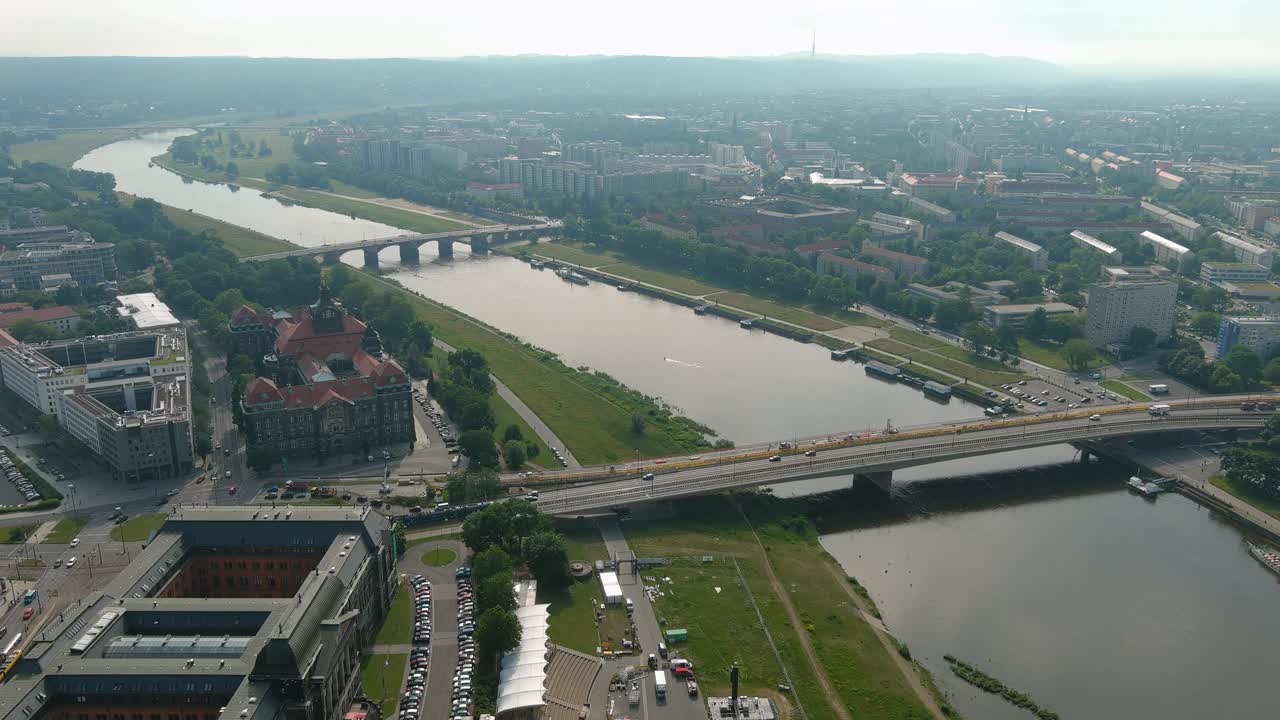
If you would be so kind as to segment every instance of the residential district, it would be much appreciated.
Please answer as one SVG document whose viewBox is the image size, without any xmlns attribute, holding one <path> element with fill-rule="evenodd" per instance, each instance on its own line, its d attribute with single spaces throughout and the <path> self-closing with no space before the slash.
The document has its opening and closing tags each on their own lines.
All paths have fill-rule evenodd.
<svg viewBox="0 0 1280 720">
<path fill-rule="evenodd" d="M 792 481 L 842 476 L 856 493 L 892 493 L 895 470 L 1056 445 L 1146 468 L 1129 486 L 1144 497 L 1175 489 L 1271 541 L 1280 527 L 1270 509 L 1280 496 L 1275 387 L 1280 381 L 1280 147 L 1270 106 L 1146 99 L 1129 105 L 1078 96 L 862 91 L 585 108 L 567 102 L 417 107 L 293 118 L 267 126 L 217 122 L 177 136 L 150 169 L 401 228 L 387 237 L 299 245 L 142 197 L 114 193 L 118 177 L 18 156 L 68 136 L 48 127 L 14 124 L 0 140 L 0 455 L 3 534 L 0 716 L 5 720 L 270 720 L 711 718 L 852 717 L 949 717 L 960 703 L 889 633 L 864 588 L 816 548 L 809 506 L 771 496 Z M 402 267 L 453 263 L 454 242 L 470 244 L 466 256 L 507 255 L 578 285 L 598 284 L 807 344 L 904 394 L 921 391 L 947 413 L 901 428 L 880 407 L 824 431 L 736 443 L 650 395 L 520 342 L 520 327 L 497 327 L 388 277 L 378 252 L 396 245 Z M 837 595 L 840 623 L 866 631 L 868 662 L 890 678 L 873 706 L 902 708 L 879 716 L 858 705 L 864 686 L 802 613 L 788 562 L 812 562 Z M 722 536 L 688 508 L 712 507 L 747 524 L 739 550 L 700 550 Z M 1150 459 L 1191 439 L 1214 450 L 1187 466 Z M 677 548 L 655 543 L 653 530 L 678 518 L 694 539 Z M 739 651 L 716 613 L 746 619 Z M 782 536 L 805 544 L 804 559 L 785 560 Z M 1262 566 L 1280 572 L 1273 550 L 1249 545 Z"/>
</svg>

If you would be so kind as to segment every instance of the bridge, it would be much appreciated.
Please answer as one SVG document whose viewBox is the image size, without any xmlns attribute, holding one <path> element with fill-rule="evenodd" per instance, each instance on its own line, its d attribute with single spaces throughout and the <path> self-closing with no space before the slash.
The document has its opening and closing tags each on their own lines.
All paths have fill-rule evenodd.
<svg viewBox="0 0 1280 720">
<path fill-rule="evenodd" d="M 453 243 L 459 241 L 469 243 L 473 253 L 484 253 L 493 245 L 527 238 L 532 235 L 562 228 L 562 222 L 558 220 L 547 221 L 520 225 L 506 224 L 477 227 L 434 233 L 415 233 L 284 251 L 240 258 L 241 262 L 259 262 L 296 257 L 321 257 L 326 265 L 336 265 L 345 253 L 358 250 L 363 252 L 365 267 L 377 269 L 379 251 L 391 246 L 399 246 L 401 263 L 418 263 L 422 244 L 433 242 L 438 244 L 440 258 L 451 258 L 453 254 Z"/>
<path fill-rule="evenodd" d="M 780 483 L 850 474 L 855 484 L 870 483 L 888 491 L 895 469 L 1036 447 L 1161 432 L 1260 428 L 1271 413 L 1241 410 L 1239 403 L 1247 398 L 1242 396 L 1204 401 L 1171 401 L 1168 415 L 1151 415 L 1146 404 L 1101 410 L 929 426 L 906 432 L 871 434 L 805 442 L 785 450 L 761 449 L 710 454 L 677 462 L 543 474 L 537 477 L 537 484 L 559 484 L 563 487 L 541 491 L 538 505 L 545 513 L 570 515 L 646 501 L 670 499 Z"/>
</svg>

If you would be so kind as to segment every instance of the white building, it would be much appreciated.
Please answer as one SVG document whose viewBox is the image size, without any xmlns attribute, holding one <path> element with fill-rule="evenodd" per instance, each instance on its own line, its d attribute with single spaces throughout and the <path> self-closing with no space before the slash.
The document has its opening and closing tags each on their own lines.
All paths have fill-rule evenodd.
<svg viewBox="0 0 1280 720">
<path fill-rule="evenodd" d="M 1154 257 L 1157 262 L 1164 262 L 1171 261 L 1178 265 L 1190 251 L 1188 248 L 1150 231 L 1143 231 L 1138 238 L 1140 243 L 1154 247 Z"/>
<path fill-rule="evenodd" d="M 1123 263 L 1123 257 L 1121 251 L 1114 247 L 1080 230 L 1077 230 L 1070 233 L 1070 237 L 1083 246 L 1089 249 L 1094 250 L 1102 254 L 1108 262 L 1114 263 L 1118 265 Z"/>
<path fill-rule="evenodd" d="M 1033 269 L 1040 271 L 1047 269 L 1048 261 L 1048 254 L 1042 246 L 1006 232 L 1001 231 L 995 234 L 996 239 L 1013 246 L 1029 256 Z"/>
<path fill-rule="evenodd" d="M 1085 338 L 1093 345 L 1099 347 L 1127 343 L 1134 327 L 1146 327 L 1154 332 L 1159 343 L 1169 337 L 1174 323 L 1177 285 L 1166 281 L 1151 280 L 1147 281 L 1117 281 L 1089 285 Z"/>
<path fill-rule="evenodd" d="M 1221 360 L 1235 345 L 1244 345 L 1254 350 L 1260 357 L 1265 358 L 1280 344 L 1280 318 L 1255 317 L 1251 318 L 1239 317 L 1228 317 L 1223 319 L 1218 332 L 1216 357 Z"/>
<path fill-rule="evenodd" d="M 117 296 L 117 302 L 119 306 L 115 309 L 120 316 L 128 318 L 137 330 L 153 330 L 163 328 L 180 326 L 180 322 L 165 303 L 161 302 L 154 293 L 138 293 Z"/>
<path fill-rule="evenodd" d="M 1234 254 L 1237 260 L 1243 263 L 1252 263 L 1262 265 L 1269 268 L 1274 264 L 1274 252 L 1273 248 L 1254 243 L 1224 232 L 1219 231 L 1214 234 L 1214 238 L 1221 242 L 1223 246 Z"/>
</svg>

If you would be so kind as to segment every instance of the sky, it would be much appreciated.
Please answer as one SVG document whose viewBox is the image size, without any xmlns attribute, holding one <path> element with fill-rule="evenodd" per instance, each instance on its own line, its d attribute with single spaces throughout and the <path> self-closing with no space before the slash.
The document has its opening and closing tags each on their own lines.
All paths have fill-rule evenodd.
<svg viewBox="0 0 1280 720">
<path fill-rule="evenodd" d="M 221 55 L 272 57 L 448 57 L 521 54 L 726 56 L 773 55 L 808 51 L 815 31 L 819 53 L 850 55 L 966 53 L 1029 57 L 1070 65 L 1200 66 L 1206 68 L 1271 65 L 1280 63 L 1280 45 L 1273 38 L 1280 15 L 1280 0 L 909 0 L 900 3 L 881 0 L 644 0 L 636 3 L 613 0 L 486 0 L 480 3 L 439 0 L 0 0 L 0 54 L 14 56 L 104 55 L 174 56 Z"/>
</svg>

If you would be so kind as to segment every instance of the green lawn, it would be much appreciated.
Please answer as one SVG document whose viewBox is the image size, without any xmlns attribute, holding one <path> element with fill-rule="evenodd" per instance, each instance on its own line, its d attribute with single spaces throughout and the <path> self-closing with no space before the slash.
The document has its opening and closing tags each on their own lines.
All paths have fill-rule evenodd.
<svg viewBox="0 0 1280 720">
<path fill-rule="evenodd" d="M 378 197 L 376 193 L 330 178 L 330 190 L 336 193 L 356 198 L 370 199 Z"/>
<path fill-rule="evenodd" d="M 893 325 L 892 323 L 856 310 L 839 310 L 828 313 L 831 317 L 847 325 L 856 325 L 880 328 Z"/>
<path fill-rule="evenodd" d="M 566 539 L 568 555 L 568 559 L 572 562 L 578 562 L 593 563 L 597 560 L 609 560 L 609 554 L 598 529 L 594 527 L 559 528 Z"/>
<path fill-rule="evenodd" d="M 537 255 L 562 261 L 589 268 L 595 268 L 618 262 L 616 258 L 610 255 L 588 252 L 575 248 L 555 243 L 544 242 L 530 248 L 531 252 Z"/>
<path fill-rule="evenodd" d="M 163 513 L 149 513 L 130 518 L 123 523 L 112 528 L 110 534 L 111 540 L 131 542 L 147 540 L 153 532 L 163 525 L 167 516 Z"/>
<path fill-rule="evenodd" d="M 587 654 L 594 655 L 598 646 L 598 638 L 592 601 L 601 602 L 602 598 L 598 580 L 594 575 L 583 580 L 574 582 L 567 590 L 555 593 L 539 589 L 537 601 L 541 603 L 550 603 L 548 634 L 553 642 Z"/>
<path fill-rule="evenodd" d="M 448 540 L 461 541 L 462 537 L 461 532 L 433 536 L 414 538 L 410 537 L 406 543 L 406 547 L 413 547 Z"/>
<path fill-rule="evenodd" d="M 20 165 L 24 162 L 41 162 L 61 167 L 69 167 L 80 158 L 92 150 L 105 145 L 132 137 L 138 134 L 136 130 L 116 129 L 72 131 L 60 134 L 55 139 L 21 143 L 10 147 L 10 156 L 15 165 Z"/>
<path fill-rule="evenodd" d="M 625 263 L 618 263 L 597 268 L 601 271 L 687 295 L 700 296 L 719 291 L 720 289 L 697 281 L 677 275 L 645 268 Z"/>
<path fill-rule="evenodd" d="M 1255 508 L 1280 520 L 1280 502 L 1260 492 L 1253 486 L 1247 483 L 1233 481 L 1225 475 L 1219 474 L 1214 476 L 1209 480 L 1215 486 L 1242 500 Z"/>
<path fill-rule="evenodd" d="M 946 341 L 938 339 L 930 335 L 926 335 L 920 332 L 895 325 L 890 328 L 890 337 L 903 343 L 917 348 L 928 349 L 943 347 L 948 344 Z"/>
<path fill-rule="evenodd" d="M 421 559 L 424 564 L 430 566 L 440 567 L 449 565 L 457 559 L 457 553 L 452 549 L 445 547 L 438 547 L 427 551 L 423 554 Z"/>
<path fill-rule="evenodd" d="M 725 292 L 714 295 L 708 299 L 725 305 L 804 327 L 812 330 L 821 331 L 832 330 L 843 326 L 842 323 L 803 309 L 779 304 L 771 301 L 737 292 Z"/>
<path fill-rule="evenodd" d="M 32 525 L 13 526 L 0 529 L 0 544 L 23 544 L 27 539 L 39 526 L 39 524 L 30 524 Z"/>
<path fill-rule="evenodd" d="M 913 364 L 922 364 L 950 374 L 989 387 L 1016 382 L 1024 376 L 1011 371 L 996 371 L 990 368 L 1003 366 L 987 358 L 975 358 L 966 350 L 953 346 L 940 347 L 935 350 L 923 350 L 892 339 L 883 338 L 868 342 L 865 346 L 905 357 L 909 357 Z M 948 357 L 937 353 L 944 353 L 958 357 Z"/>
<path fill-rule="evenodd" d="M 1119 380 L 1109 379 L 1104 381 L 1100 384 L 1104 389 L 1134 401 L 1150 401 L 1152 397 Z"/>
<path fill-rule="evenodd" d="M 44 541 L 50 544 L 61 544 L 68 543 L 78 535 L 81 529 L 88 524 L 89 518 L 82 516 L 77 516 L 60 519 Z"/>
<path fill-rule="evenodd" d="M 398 228 L 423 233 L 440 232 L 466 228 L 463 224 L 433 216 L 369 202 L 358 199 L 291 187 L 275 190 L 275 194 L 305 205 L 392 226 Z"/>
<path fill-rule="evenodd" d="M 258 255 L 289 250 L 297 247 L 291 243 L 244 228 L 201 215 L 164 205 L 165 215 L 178 227 L 194 233 L 199 233 L 207 230 L 214 232 L 231 252 L 238 256 Z"/>
<path fill-rule="evenodd" d="M 455 347 L 476 349 L 485 355 L 492 371 L 541 418 L 584 464 L 606 464 L 635 457 L 637 449 L 646 457 L 669 455 L 695 450 L 705 446 L 701 433 L 678 420 L 647 414 L 646 434 L 637 437 L 631 430 L 632 412 L 647 412 L 648 406 L 605 378 L 566 367 L 553 356 L 500 334 L 454 310 L 410 293 L 408 298 L 418 316 L 432 325 L 436 336 Z M 356 279 L 377 289 L 381 280 L 361 272 Z"/>
<path fill-rule="evenodd" d="M 747 691 L 767 691 L 783 681 L 780 669 L 725 555 L 736 555 L 745 579 L 758 604 L 810 720 L 830 720 L 837 715 L 818 684 L 797 635 L 805 632 L 848 713 L 858 719 L 913 720 L 927 717 L 894 662 L 850 604 L 842 589 L 826 564 L 835 562 L 821 548 L 813 535 L 799 535 L 771 526 L 765 519 L 751 513 L 767 552 L 762 552 L 748 529 L 723 496 L 689 499 L 677 508 L 677 518 L 626 526 L 629 543 L 638 556 L 693 557 L 644 574 L 672 578 L 672 583 L 661 583 L 662 594 L 657 601 L 657 613 L 668 627 L 687 627 L 690 641 L 677 649 L 700 669 L 699 681 L 711 695 L 726 692 L 728 665 L 739 662 Z M 805 627 L 793 627 L 778 595 L 773 591 L 764 568 L 768 557 Z M 705 555 L 717 556 L 712 564 L 703 565 L 699 558 Z"/>
<path fill-rule="evenodd" d="M 389 654 L 385 655 L 368 655 L 361 658 L 360 665 L 360 682 L 365 696 L 379 702 L 383 717 L 389 717 L 397 706 L 407 658 L 407 654 Z"/>
<path fill-rule="evenodd" d="M 496 427 L 495 438 L 502 443 L 503 434 L 508 426 L 515 425 L 520 428 L 525 443 L 533 442 L 539 450 L 537 456 L 527 460 L 525 465 L 549 468 L 559 465 L 548 445 L 535 433 L 530 425 L 498 394 L 494 393 L 490 399 L 490 406 L 496 421 Z"/>
<path fill-rule="evenodd" d="M 411 641 L 410 634 L 412 613 L 411 608 L 411 592 L 405 585 L 398 589 L 385 618 L 375 637 L 374 644 L 405 644 Z"/>
<path fill-rule="evenodd" d="M 253 130 L 243 129 L 238 131 L 243 144 L 253 143 L 254 153 L 232 157 L 229 131 L 214 131 L 214 136 L 221 132 L 223 139 L 222 146 L 206 145 L 198 151 L 200 155 L 209 154 L 220 164 L 235 162 L 239 169 L 239 178 L 231 178 L 221 171 L 206 171 L 198 165 L 178 162 L 167 152 L 153 159 L 157 164 L 180 173 L 211 182 L 233 182 L 255 186 L 252 178 L 264 178 L 270 169 L 281 163 L 289 164 L 295 160 L 292 137 L 281 133 L 280 129 L 263 129 Z M 259 141 L 265 141 L 272 152 L 269 157 L 257 157 L 257 150 Z"/>
</svg>

